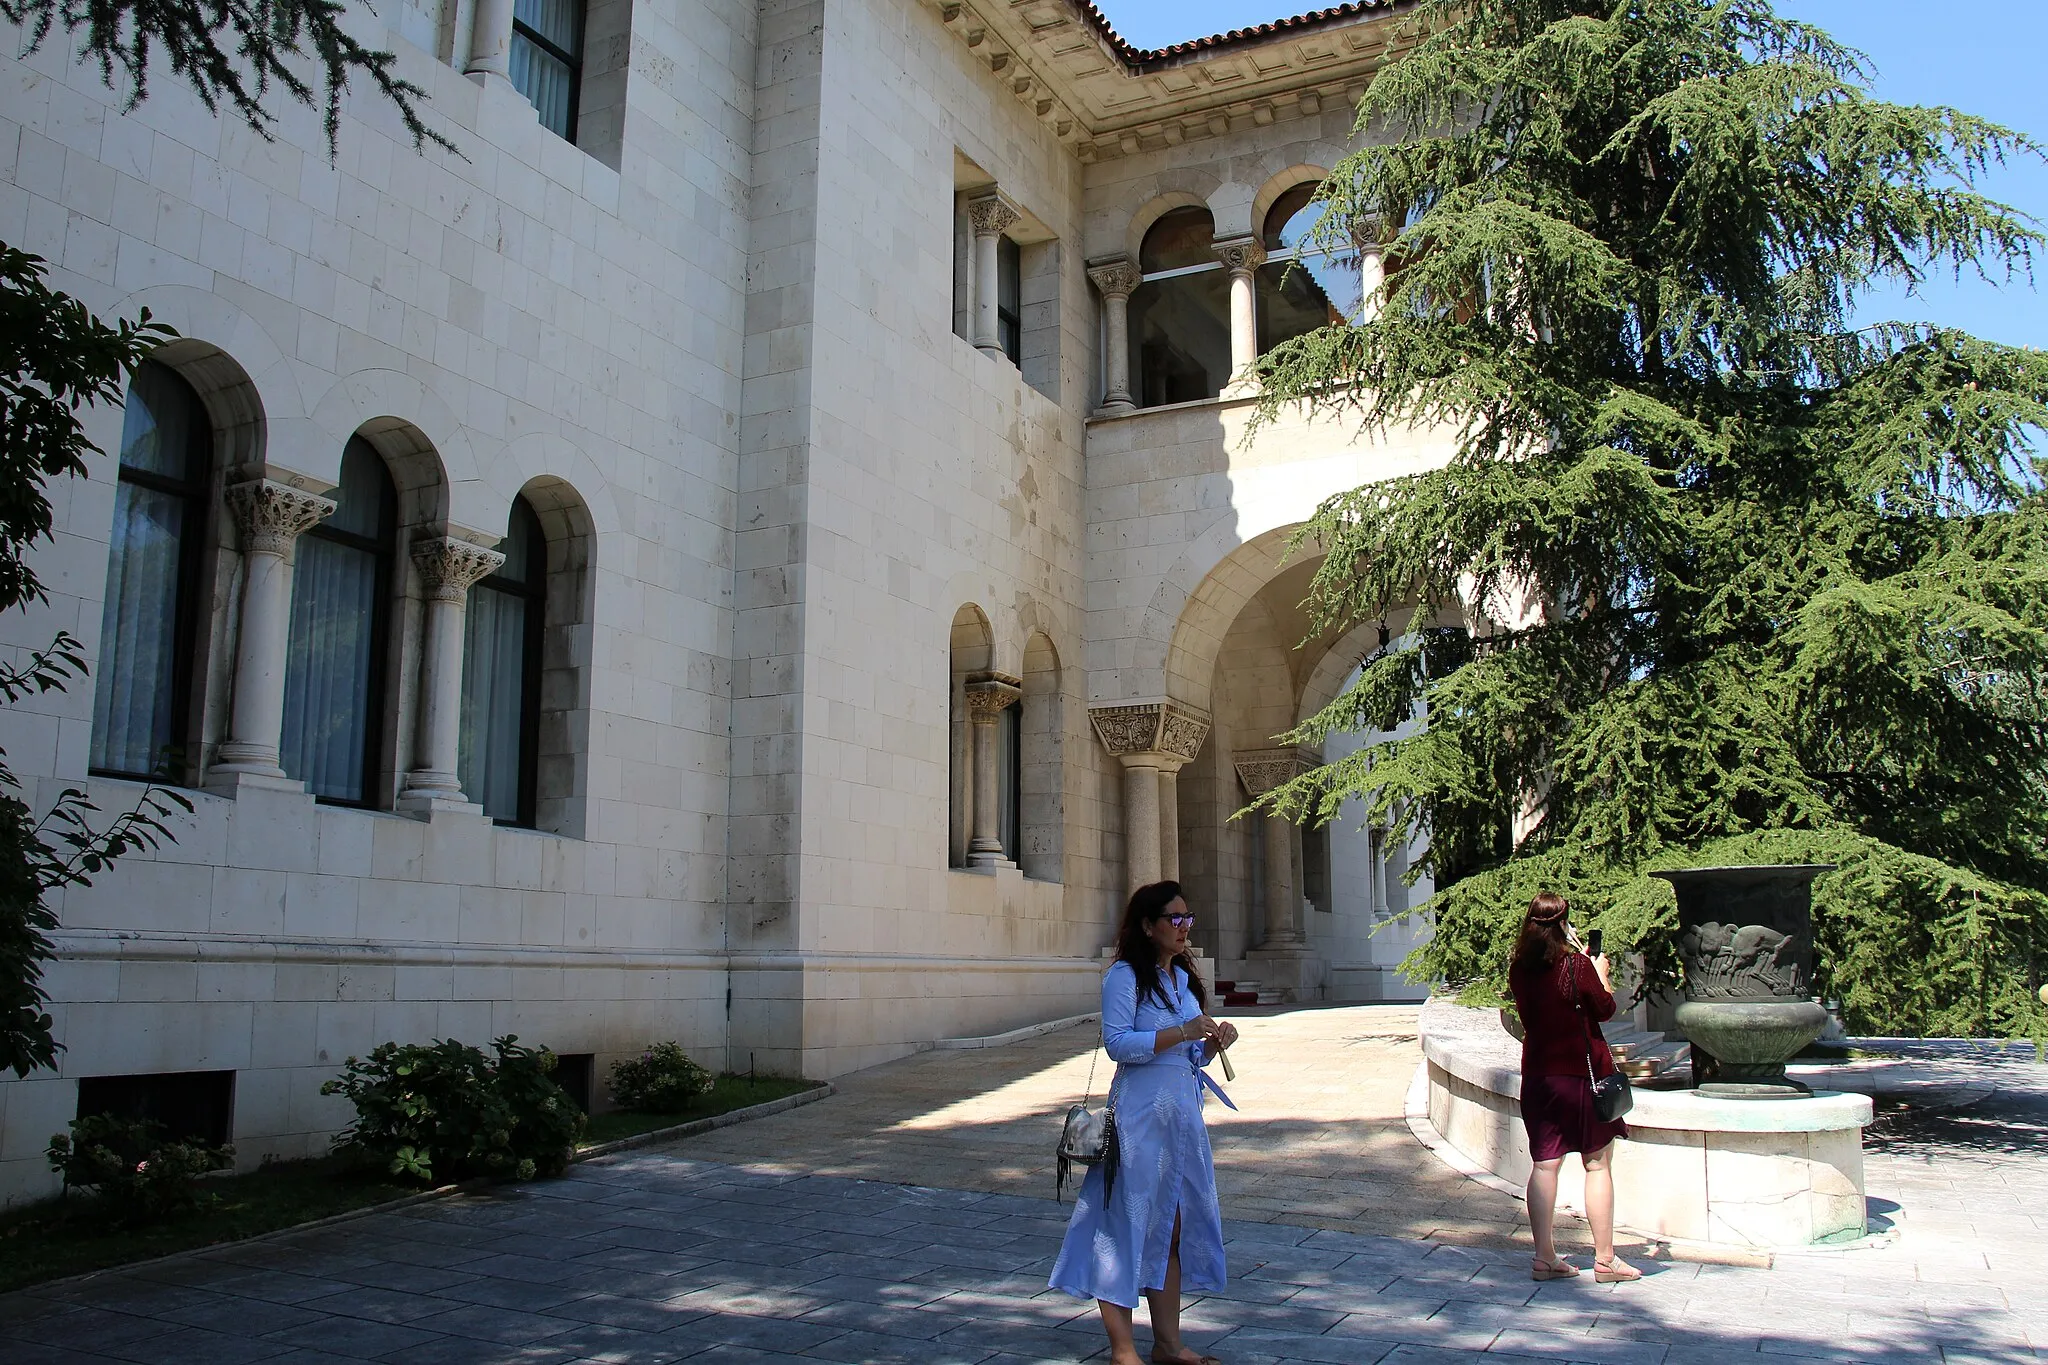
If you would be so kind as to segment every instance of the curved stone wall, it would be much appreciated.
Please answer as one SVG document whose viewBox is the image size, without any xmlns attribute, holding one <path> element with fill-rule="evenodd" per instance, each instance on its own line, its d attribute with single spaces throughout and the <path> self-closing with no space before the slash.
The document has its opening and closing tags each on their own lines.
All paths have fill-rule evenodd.
<svg viewBox="0 0 2048 1365">
<path fill-rule="evenodd" d="M 1866 1232 L 1861 1134 L 1874 1112 L 1868 1096 L 1828 1092 L 1793 1101 L 1738 1101 L 1638 1088 L 1628 1138 L 1618 1143 L 1615 1160 L 1617 1220 L 1626 1227 L 1669 1239 L 1752 1248 L 1792 1247 L 1858 1239 Z M 1476 1165 L 1515 1185 L 1525 1184 L 1532 1166 L 1520 1115 L 1519 1045 L 1500 1025 L 1497 1014 L 1432 999 L 1421 1014 L 1430 1121 L 1447 1143 Z M 1583 1171 L 1569 1160 L 1560 1179 L 1560 1201 L 1583 1209 Z"/>
</svg>

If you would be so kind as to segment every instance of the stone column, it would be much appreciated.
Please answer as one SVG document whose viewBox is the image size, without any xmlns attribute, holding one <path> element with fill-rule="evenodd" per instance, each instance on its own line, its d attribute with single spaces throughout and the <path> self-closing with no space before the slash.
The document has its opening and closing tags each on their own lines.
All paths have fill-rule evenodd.
<svg viewBox="0 0 2048 1365">
<path fill-rule="evenodd" d="M 476 0 L 469 57 L 465 68 L 466 74 L 480 85 L 501 84 L 501 88 L 509 88 L 509 47 L 512 34 L 513 0 Z"/>
<path fill-rule="evenodd" d="M 1126 892 L 1178 874 L 1176 773 L 1197 754 L 1211 727 L 1207 716 L 1170 701 L 1091 707 L 1090 719 L 1104 748 L 1124 766 L 1123 822 L 1126 850 Z M 1169 835 L 1166 821 L 1170 815 L 1175 822 Z"/>
<path fill-rule="evenodd" d="M 1177 766 L 1172 769 L 1162 769 L 1159 784 L 1158 798 L 1160 834 L 1160 880 L 1179 881 L 1177 772 Z"/>
<path fill-rule="evenodd" d="M 1382 247 L 1376 240 L 1360 244 L 1361 322 L 1371 321 L 1381 311 L 1384 301 L 1382 296 L 1385 280 Z"/>
<path fill-rule="evenodd" d="M 1004 855 L 999 829 L 998 756 L 996 752 L 997 722 L 1001 712 L 1021 698 L 1021 680 L 1011 675 L 987 671 L 970 676 L 965 685 L 969 714 L 971 742 L 972 835 L 968 847 L 968 865 L 971 869 L 990 870 L 1017 866 Z"/>
<path fill-rule="evenodd" d="M 1292 822 L 1278 813 L 1269 812 L 1264 815 L 1265 857 L 1263 896 L 1266 916 L 1265 935 L 1257 951 L 1296 955 L 1307 951 L 1301 924 L 1300 899 L 1294 890 L 1293 853 L 1296 830 Z M 1235 769 L 1247 792 L 1254 797 L 1265 795 L 1299 774 L 1312 761 L 1294 748 L 1244 751 L 1236 756 Z"/>
<path fill-rule="evenodd" d="M 416 734 L 412 767 L 399 798 L 402 806 L 417 809 L 466 804 L 458 776 L 466 595 L 471 586 L 502 566 L 505 555 L 460 538 L 441 536 L 415 539 L 410 554 L 420 573 L 426 596 Z"/>
<path fill-rule="evenodd" d="M 241 534 L 245 568 L 228 735 L 210 772 L 283 781 L 287 777 L 279 764 L 291 603 L 292 546 L 299 535 L 335 510 L 336 502 L 275 480 L 259 479 L 230 486 L 224 495 Z"/>
<path fill-rule="evenodd" d="M 1129 368 L 1128 300 L 1141 280 L 1139 269 L 1126 257 L 1118 256 L 1090 266 L 1087 273 L 1103 298 L 1106 325 L 1105 390 L 1100 412 L 1104 416 L 1121 415 L 1135 410 Z"/>
<path fill-rule="evenodd" d="M 1002 346 L 998 321 L 998 238 L 1022 216 L 1014 204 L 998 192 L 993 190 L 969 201 L 968 207 L 974 240 L 974 345 L 994 358 L 1008 359 Z"/>
<path fill-rule="evenodd" d="M 1123 791 L 1126 840 L 1127 892 L 1163 880 L 1160 814 L 1160 767 L 1154 754 L 1120 755 L 1123 766 Z"/>
<path fill-rule="evenodd" d="M 1231 387 L 1241 388 L 1249 383 L 1258 353 L 1257 347 L 1255 279 L 1257 269 L 1266 259 L 1265 247 L 1256 238 L 1244 238 L 1216 245 L 1216 253 L 1225 265 L 1230 281 Z"/>
</svg>

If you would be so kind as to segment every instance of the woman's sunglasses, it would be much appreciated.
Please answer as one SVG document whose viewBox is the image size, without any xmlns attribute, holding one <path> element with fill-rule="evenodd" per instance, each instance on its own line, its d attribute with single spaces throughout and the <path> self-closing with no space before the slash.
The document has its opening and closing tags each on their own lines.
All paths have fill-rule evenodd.
<svg viewBox="0 0 2048 1365">
<path fill-rule="evenodd" d="M 1163 916 L 1173 927 L 1183 929 L 1190 928 L 1194 925 L 1196 918 L 1195 914 L 1189 913 Z"/>
</svg>

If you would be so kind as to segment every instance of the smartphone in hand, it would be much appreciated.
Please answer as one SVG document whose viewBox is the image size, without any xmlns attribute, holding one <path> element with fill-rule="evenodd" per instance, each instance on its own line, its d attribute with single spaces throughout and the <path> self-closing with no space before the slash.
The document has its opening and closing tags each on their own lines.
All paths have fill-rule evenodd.
<svg viewBox="0 0 2048 1365">
<path fill-rule="evenodd" d="M 1586 951 L 1589 958 L 1599 958 L 1603 952 L 1604 931 L 1597 927 L 1592 929 L 1588 932 Z"/>
</svg>

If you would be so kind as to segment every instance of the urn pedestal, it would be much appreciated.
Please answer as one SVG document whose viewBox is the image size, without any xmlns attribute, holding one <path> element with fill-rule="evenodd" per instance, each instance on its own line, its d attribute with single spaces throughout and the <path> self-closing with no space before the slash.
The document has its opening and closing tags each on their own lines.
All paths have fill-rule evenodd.
<svg viewBox="0 0 2048 1365">
<path fill-rule="evenodd" d="M 1785 1076 L 1785 1063 L 1826 1029 L 1829 1016 L 1812 995 L 1811 882 L 1833 865 L 1808 864 L 1687 869 L 1653 874 L 1672 883 L 1678 899 L 1680 951 L 1684 966 L 1684 997 L 1675 1020 L 1692 1045 L 1698 1093 L 1726 1098 L 1787 1099 L 1807 1095 L 1809 1088 Z"/>
</svg>

